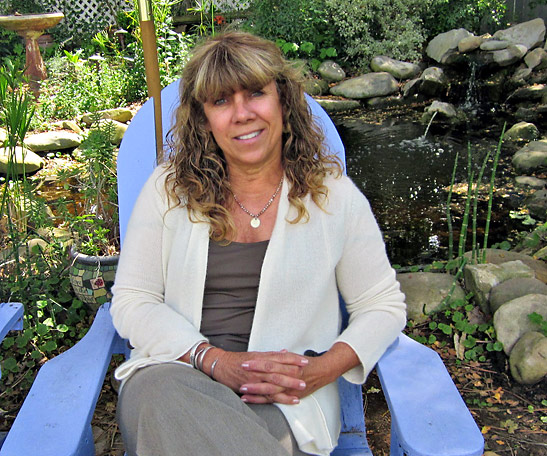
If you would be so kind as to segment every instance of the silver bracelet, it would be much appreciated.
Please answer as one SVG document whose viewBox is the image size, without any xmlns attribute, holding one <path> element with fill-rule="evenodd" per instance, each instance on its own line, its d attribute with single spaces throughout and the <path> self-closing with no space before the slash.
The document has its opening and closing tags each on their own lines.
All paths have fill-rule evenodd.
<svg viewBox="0 0 547 456">
<path fill-rule="evenodd" d="M 205 340 L 200 340 L 193 345 L 190 350 L 190 364 L 194 367 L 196 355 L 196 352 L 199 346 L 202 344 L 208 342 Z"/>
<path fill-rule="evenodd" d="M 209 375 L 211 379 L 215 380 L 214 377 L 214 370 L 218 362 L 218 358 L 216 358 L 213 362 L 211 366 L 210 373 L 210 375 Z"/>
<path fill-rule="evenodd" d="M 206 352 L 213 348 L 213 346 L 208 346 L 202 350 L 196 358 L 197 366 L 199 370 L 203 372 L 203 363 Z"/>
</svg>

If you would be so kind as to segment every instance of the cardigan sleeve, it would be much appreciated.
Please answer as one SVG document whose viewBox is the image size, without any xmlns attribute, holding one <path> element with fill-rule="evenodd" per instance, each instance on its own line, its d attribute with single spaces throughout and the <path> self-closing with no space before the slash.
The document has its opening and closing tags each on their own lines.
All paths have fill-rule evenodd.
<svg viewBox="0 0 547 456">
<path fill-rule="evenodd" d="M 354 383 L 363 383 L 368 375 L 384 352 L 395 339 L 406 324 L 406 311 L 405 298 L 395 277 L 395 272 L 390 265 L 381 233 L 367 200 L 352 182 L 348 191 L 351 200 L 350 211 L 346 215 L 345 240 L 342 255 L 336 267 L 336 277 L 339 290 L 346 304 L 349 315 L 348 326 L 335 341 L 347 343 L 354 350 L 361 361 L 361 365 L 345 373 L 343 378 Z"/>
<path fill-rule="evenodd" d="M 121 337 L 126 338 L 134 348 L 131 358 L 148 358 L 155 362 L 165 362 L 174 361 L 185 353 L 198 340 L 205 339 L 194 326 L 180 313 L 165 303 L 164 293 L 165 281 L 164 258 L 165 253 L 164 248 L 168 209 L 167 198 L 163 189 L 164 179 L 162 167 L 158 167 L 147 181 L 134 207 L 123 244 L 115 281 L 111 311 L 113 322 Z M 120 379 L 129 375 L 134 369 L 120 369 L 128 375 L 119 374 Z"/>
</svg>

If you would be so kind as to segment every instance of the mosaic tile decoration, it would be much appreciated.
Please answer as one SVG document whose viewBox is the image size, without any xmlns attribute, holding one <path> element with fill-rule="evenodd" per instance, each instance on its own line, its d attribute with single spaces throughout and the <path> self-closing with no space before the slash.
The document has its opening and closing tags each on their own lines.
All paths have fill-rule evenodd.
<svg viewBox="0 0 547 456">
<path fill-rule="evenodd" d="M 114 282 L 117 264 L 107 265 L 103 264 L 99 265 L 84 264 L 74 261 L 70 269 L 70 281 L 75 292 L 79 299 L 94 310 L 110 300 L 112 295 L 110 290 Z"/>
</svg>

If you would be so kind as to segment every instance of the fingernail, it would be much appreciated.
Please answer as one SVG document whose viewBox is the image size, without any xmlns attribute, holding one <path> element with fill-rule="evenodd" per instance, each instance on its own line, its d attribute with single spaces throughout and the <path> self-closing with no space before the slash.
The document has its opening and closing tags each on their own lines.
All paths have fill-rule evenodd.
<svg viewBox="0 0 547 456">
<path fill-rule="evenodd" d="M 248 390 L 248 388 L 244 386 L 243 385 L 240 389 L 241 392 L 247 392 Z"/>
<path fill-rule="evenodd" d="M 292 403 L 295 404 L 299 404 L 300 402 L 301 401 L 297 398 L 293 398 L 295 399 L 292 399 Z"/>
<path fill-rule="evenodd" d="M 304 389 L 306 387 L 306 383 L 305 382 L 301 382 L 299 385 L 301 389 Z"/>
<path fill-rule="evenodd" d="M 245 398 L 243 397 L 242 396 L 241 400 L 246 403 L 247 402 L 249 401 Z"/>
<path fill-rule="evenodd" d="M 243 363 L 242 363 L 241 367 L 243 368 L 247 368 L 249 367 L 249 363 L 247 362 Z"/>
<path fill-rule="evenodd" d="M 309 364 L 309 360 L 306 358 L 302 358 L 301 360 L 301 364 L 305 365 Z"/>
</svg>

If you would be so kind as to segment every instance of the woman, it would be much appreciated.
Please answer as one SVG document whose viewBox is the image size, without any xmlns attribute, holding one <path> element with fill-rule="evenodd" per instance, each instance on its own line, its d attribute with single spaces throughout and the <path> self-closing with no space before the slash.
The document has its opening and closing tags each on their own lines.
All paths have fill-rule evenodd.
<svg viewBox="0 0 547 456">
<path fill-rule="evenodd" d="M 340 427 L 340 413 L 336 379 L 341 375 L 351 382 L 361 383 L 405 324 L 405 301 L 386 256 L 383 241 L 366 199 L 342 172 L 337 161 L 323 150 L 321 133 L 315 127 L 295 71 L 283 58 L 275 45 L 250 34 L 232 32 L 214 37 L 197 48 L 183 72 L 180 96 L 172 137 L 173 152 L 168 163 L 157 168 L 141 192 L 129 224 L 118 269 L 111 312 L 116 329 L 134 347 L 131 358 L 116 370 L 117 377 L 125 381 L 119 398 L 118 415 L 126 449 L 129 455 L 328 455 L 336 445 Z M 338 292 L 344 297 L 350 317 L 348 328 L 341 332 Z"/>
</svg>

